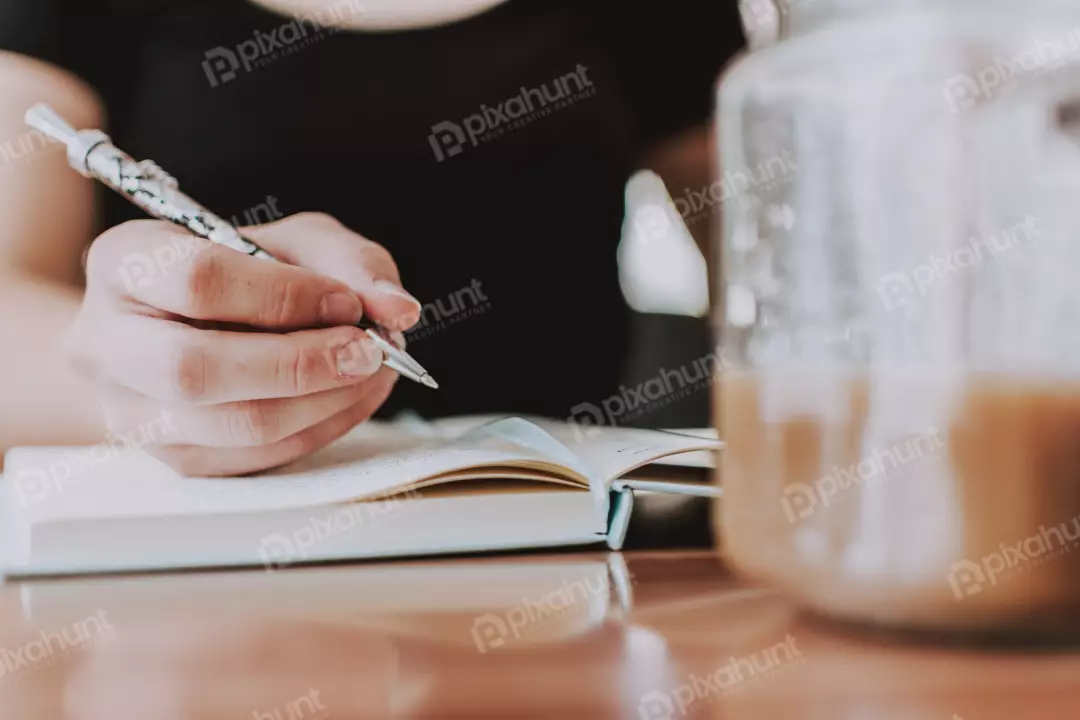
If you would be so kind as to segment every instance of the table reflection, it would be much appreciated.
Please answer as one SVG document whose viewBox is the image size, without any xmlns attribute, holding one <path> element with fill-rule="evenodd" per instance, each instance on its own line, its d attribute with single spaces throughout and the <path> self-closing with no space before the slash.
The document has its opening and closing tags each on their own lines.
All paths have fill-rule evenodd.
<svg viewBox="0 0 1080 720">
<path fill-rule="evenodd" d="M 85 579 L 6 586 L 0 604 L 0 717 L 22 720 L 116 720 L 120 718 L 296 720 L 383 717 L 520 717 L 757 720 L 761 718 L 915 718 L 1073 717 L 1080 708 L 1080 657 L 1073 654 L 963 648 L 839 628 L 808 617 L 780 593 L 741 585 L 709 554 L 606 555 L 515 557 L 301 569 L 278 573 L 228 573 Z"/>
</svg>

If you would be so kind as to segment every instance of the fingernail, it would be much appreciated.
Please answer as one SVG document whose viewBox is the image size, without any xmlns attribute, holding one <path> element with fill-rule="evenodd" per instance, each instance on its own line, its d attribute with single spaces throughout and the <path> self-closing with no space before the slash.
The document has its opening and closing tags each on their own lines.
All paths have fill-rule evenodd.
<svg viewBox="0 0 1080 720">
<path fill-rule="evenodd" d="M 379 280 L 375 282 L 375 287 L 382 292 L 410 302 L 420 307 L 419 301 L 406 291 L 399 285 L 389 280 Z"/>
<path fill-rule="evenodd" d="M 420 314 L 423 309 L 420 301 L 408 294 L 402 286 L 387 280 L 381 280 L 375 282 L 375 287 L 384 295 L 407 301 L 411 307 L 398 313 L 388 325 L 391 329 L 402 330 L 412 327 L 420 321 Z"/>
<path fill-rule="evenodd" d="M 342 292 L 328 295 L 323 298 L 321 306 L 321 315 L 323 324 L 330 326 L 339 326 L 354 325 L 361 319 L 363 310 L 362 304 L 358 297 L 352 294 Z"/>
<path fill-rule="evenodd" d="M 337 352 L 337 366 L 339 374 L 344 377 L 364 377 L 374 374 L 382 364 L 384 359 L 383 352 L 368 338 L 359 338 L 339 348 Z"/>
</svg>

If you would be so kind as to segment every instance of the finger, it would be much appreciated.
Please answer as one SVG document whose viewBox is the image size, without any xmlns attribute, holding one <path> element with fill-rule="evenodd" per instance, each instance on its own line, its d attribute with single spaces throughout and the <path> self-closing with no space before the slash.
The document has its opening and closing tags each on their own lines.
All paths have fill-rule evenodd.
<svg viewBox="0 0 1080 720">
<path fill-rule="evenodd" d="M 418 322 L 422 309 L 421 304 L 403 288 L 397 267 L 388 250 L 348 229 L 330 216 L 306 212 L 271 224 L 241 230 L 243 234 L 283 260 L 312 270 L 344 282 L 358 294 L 364 303 L 366 317 L 391 330 L 405 331 Z"/>
<path fill-rule="evenodd" d="M 96 377 L 103 378 L 161 401 L 205 405 L 251 400 L 305 396 L 337 388 L 355 385 L 376 372 L 385 356 L 365 331 L 352 327 L 309 330 L 286 334 L 250 333 L 195 329 L 181 323 L 138 315 L 112 315 L 106 323 L 98 323 L 91 333 L 81 326 L 73 333 L 69 348 L 76 365 Z"/>
<path fill-rule="evenodd" d="M 363 316 L 363 305 L 356 293 L 345 283 L 309 269 L 255 258 L 190 234 L 165 222 L 137 221 L 119 226 L 102 235 L 93 244 L 88 262 L 88 282 L 102 283 L 114 293 L 166 312 L 195 320 L 224 322 L 277 330 L 353 325 Z"/>
<path fill-rule="evenodd" d="M 315 452 L 343 436 L 358 424 L 371 417 L 389 395 L 398 376 L 390 369 L 383 369 L 364 384 L 361 398 L 353 405 L 319 424 L 279 441 L 258 448 L 207 448 L 191 446 L 177 446 L 161 447 L 151 450 L 152 454 L 183 475 L 195 477 L 231 476 L 247 474 L 287 464 Z"/>
<path fill-rule="evenodd" d="M 321 423 L 360 401 L 365 393 L 365 385 L 361 384 L 301 397 L 246 401 L 207 406 L 179 405 L 170 404 L 163 407 L 161 402 L 118 386 L 113 386 L 106 390 L 106 421 L 111 432 L 126 436 L 141 430 L 167 412 L 172 429 L 167 438 L 155 444 L 190 445 L 209 447 L 258 447 L 271 444 Z"/>
</svg>

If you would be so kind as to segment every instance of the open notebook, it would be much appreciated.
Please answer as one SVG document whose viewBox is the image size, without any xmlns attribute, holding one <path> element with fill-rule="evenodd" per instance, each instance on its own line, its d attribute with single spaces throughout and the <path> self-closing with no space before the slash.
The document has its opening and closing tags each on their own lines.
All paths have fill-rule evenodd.
<svg viewBox="0 0 1080 720">
<path fill-rule="evenodd" d="M 673 455 L 692 454 L 690 464 L 702 464 L 701 453 L 719 448 L 717 440 L 688 434 L 612 428 L 583 429 L 557 421 L 466 418 L 416 426 L 371 424 L 304 460 L 254 478 L 182 478 L 147 454 L 70 448 L 17 448 L 6 454 L 0 506 L 0 559 L 6 575 L 18 576 L 254 565 L 278 568 L 301 562 L 446 554 L 598 544 L 618 550 L 627 529 L 635 491 L 714 495 L 712 486 L 627 480 L 630 472 Z"/>
</svg>

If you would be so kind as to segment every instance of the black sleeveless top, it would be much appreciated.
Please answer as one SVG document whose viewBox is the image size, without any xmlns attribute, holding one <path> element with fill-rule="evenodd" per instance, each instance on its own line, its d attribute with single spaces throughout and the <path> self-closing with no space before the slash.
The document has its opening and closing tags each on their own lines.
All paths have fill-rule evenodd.
<svg viewBox="0 0 1080 720">
<path fill-rule="evenodd" d="M 153 158 L 176 177 L 190 195 L 222 215 L 246 224 L 306 210 L 326 211 L 394 253 L 407 289 L 427 304 L 422 324 L 410 334 L 410 352 L 441 381 L 439 392 L 400 382 L 384 413 L 410 407 L 430 415 L 482 412 L 529 412 L 565 417 L 576 404 L 599 401 L 617 392 L 628 316 L 618 283 L 615 254 L 623 215 L 623 186 L 648 145 L 708 119 L 713 86 L 723 64 L 743 44 L 734 0 L 512 0 L 481 15 L 440 28 L 389 32 L 332 31 L 326 13 L 354 13 L 363 0 L 340 0 L 328 9 L 297 21 L 241 0 L 9 0 L 0 5 L 0 47 L 51 61 L 84 78 L 101 93 L 108 107 L 110 135 L 135 158 Z M 110 195 L 104 212 L 107 226 L 140 216 L 140 212 Z"/>
</svg>

